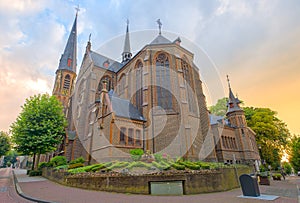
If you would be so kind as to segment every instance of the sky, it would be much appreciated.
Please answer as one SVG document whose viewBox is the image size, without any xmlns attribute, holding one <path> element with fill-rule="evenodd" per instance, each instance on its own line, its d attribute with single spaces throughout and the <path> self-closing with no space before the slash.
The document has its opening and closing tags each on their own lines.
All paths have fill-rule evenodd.
<svg viewBox="0 0 300 203">
<path fill-rule="evenodd" d="M 79 6 L 80 10 L 78 14 L 78 48 L 77 69 L 79 69 L 90 32 L 91 36 L 92 49 L 120 61 L 127 18 L 130 22 L 130 36 L 132 52 L 135 53 L 154 38 L 157 32 L 156 20 L 160 19 L 162 23 L 162 33 L 172 41 L 179 35 L 182 40 L 182 46 L 194 52 L 204 86 L 208 106 L 216 103 L 217 99 L 222 98 L 228 95 L 226 75 L 229 75 L 232 89 L 247 106 L 270 108 L 278 113 L 278 117 L 285 122 L 292 134 L 300 134 L 299 116 L 300 112 L 300 0 L 241 0 L 237 1 L 223 0 L 163 0 L 141 0 L 137 1 L 123 0 L 102 1 L 94 0 L 78 1 L 58 0 L 0 0 L 0 130 L 9 132 L 9 127 L 16 119 L 26 98 L 41 93 L 52 93 L 53 84 L 60 57 L 63 52 L 76 12 L 75 7 Z M 110 51 L 110 43 L 116 43 Z"/>
</svg>

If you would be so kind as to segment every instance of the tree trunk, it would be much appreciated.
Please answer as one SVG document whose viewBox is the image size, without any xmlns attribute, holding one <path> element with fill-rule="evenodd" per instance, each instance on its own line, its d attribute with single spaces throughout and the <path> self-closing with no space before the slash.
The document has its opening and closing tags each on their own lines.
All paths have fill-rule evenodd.
<svg viewBox="0 0 300 203">
<path fill-rule="evenodd" d="M 40 153 L 38 153 L 37 160 L 36 161 L 37 163 L 35 169 L 38 169 L 38 167 L 40 160 Z"/>
<path fill-rule="evenodd" d="M 35 162 L 36 157 L 36 153 L 34 153 L 33 156 L 33 161 L 32 165 L 31 170 L 34 170 Z"/>
</svg>

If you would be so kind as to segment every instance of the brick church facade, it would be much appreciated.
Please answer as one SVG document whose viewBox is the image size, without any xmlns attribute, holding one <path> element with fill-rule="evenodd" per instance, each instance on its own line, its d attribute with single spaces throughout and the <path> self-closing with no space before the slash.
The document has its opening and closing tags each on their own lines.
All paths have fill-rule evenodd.
<svg viewBox="0 0 300 203">
<path fill-rule="evenodd" d="M 207 109 L 205 96 L 203 92 L 198 67 L 193 63 L 194 54 L 180 45 L 180 38 L 171 41 L 162 35 L 160 20 L 159 22 L 159 33 L 153 41 L 146 45 L 133 56 L 131 52 L 130 45 L 129 26 L 127 25 L 122 56 L 122 61 L 116 61 L 92 50 L 92 43 L 88 41 L 83 59 L 77 76 L 76 70 L 77 34 L 77 14 L 64 51 L 60 60 L 56 75 L 53 93 L 63 104 L 68 123 L 65 139 L 60 149 L 69 160 L 82 156 L 90 163 L 119 159 L 130 159 L 129 150 L 139 148 L 152 153 L 168 154 L 172 157 L 183 157 L 193 160 L 203 159 L 208 161 L 237 162 L 254 164 L 260 160 L 255 138 L 255 133 L 247 126 L 243 110 L 239 106 L 239 100 L 234 97 L 230 88 L 227 118 L 222 118 L 210 115 Z"/>
</svg>

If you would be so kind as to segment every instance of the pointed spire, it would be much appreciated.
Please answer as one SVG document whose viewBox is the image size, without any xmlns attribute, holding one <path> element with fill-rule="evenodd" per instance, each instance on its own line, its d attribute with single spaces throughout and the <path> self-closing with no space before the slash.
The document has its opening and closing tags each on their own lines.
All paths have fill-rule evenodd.
<svg viewBox="0 0 300 203">
<path fill-rule="evenodd" d="M 60 60 L 59 64 L 58 69 L 64 69 L 72 71 L 76 73 L 76 69 L 77 53 L 77 19 L 79 8 L 76 8 L 77 12 L 76 11 L 76 15 L 71 31 L 69 35 L 68 40 L 63 53 Z"/>
<path fill-rule="evenodd" d="M 122 63 L 124 63 L 130 60 L 132 55 L 130 48 L 129 30 L 129 21 L 127 18 L 127 22 L 126 33 L 125 38 L 124 47 L 122 55 Z"/>
<path fill-rule="evenodd" d="M 228 76 L 227 74 L 227 79 L 229 91 L 229 96 L 227 105 L 228 107 L 227 113 L 225 114 L 231 113 L 229 112 L 240 111 L 242 110 L 239 105 L 241 103 L 239 99 L 236 97 L 234 95 L 231 88 L 230 81 Z"/>
</svg>

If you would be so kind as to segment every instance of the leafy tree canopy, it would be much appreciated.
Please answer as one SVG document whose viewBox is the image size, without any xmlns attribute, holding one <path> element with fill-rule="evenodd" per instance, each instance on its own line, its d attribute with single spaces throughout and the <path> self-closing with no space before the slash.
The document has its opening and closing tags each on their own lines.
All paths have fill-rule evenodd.
<svg viewBox="0 0 300 203">
<path fill-rule="evenodd" d="M 300 171 L 300 136 L 298 135 L 299 136 L 294 135 L 291 140 L 290 143 L 290 160 L 289 160 L 296 172 L 299 171 Z"/>
<path fill-rule="evenodd" d="M 10 139 L 8 135 L 8 133 L 1 131 L 0 134 L 0 157 L 4 155 L 9 151 L 11 146 L 10 145 Z"/>
<path fill-rule="evenodd" d="M 22 110 L 16 120 L 11 126 L 12 137 L 14 142 L 16 145 L 16 150 L 26 155 L 30 155 L 41 154 L 55 150 L 57 146 L 61 141 L 65 130 L 66 122 L 65 117 L 63 113 L 63 108 L 61 103 L 57 100 L 55 96 L 49 96 L 47 93 L 42 95 L 37 95 L 33 96 L 26 100 L 25 104 L 22 106 Z"/>
<path fill-rule="evenodd" d="M 228 98 L 226 97 L 223 98 L 218 100 L 216 104 L 212 106 L 209 107 L 209 111 L 213 114 L 219 116 L 225 116 L 227 111 L 227 104 Z"/>
</svg>

